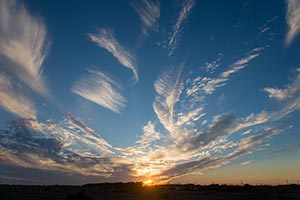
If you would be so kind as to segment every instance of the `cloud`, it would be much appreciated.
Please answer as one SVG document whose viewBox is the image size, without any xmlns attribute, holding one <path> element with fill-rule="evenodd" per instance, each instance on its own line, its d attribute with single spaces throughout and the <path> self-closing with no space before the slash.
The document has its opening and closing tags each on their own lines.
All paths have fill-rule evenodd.
<svg viewBox="0 0 300 200">
<path fill-rule="evenodd" d="M 88 69 L 88 74 L 79 80 L 71 89 L 72 92 L 86 99 L 106 108 L 117 113 L 120 113 L 121 108 L 125 106 L 126 100 L 119 91 L 121 87 L 117 82 L 105 74 L 99 71 Z"/>
<path fill-rule="evenodd" d="M 158 31 L 158 20 L 160 16 L 160 6 L 159 1 L 145 0 L 141 0 L 143 1 L 135 1 L 135 2 L 130 4 L 135 11 L 139 16 L 143 23 L 142 33 L 146 35 L 147 34 L 149 29 L 151 29 L 155 31 Z"/>
<path fill-rule="evenodd" d="M 83 121 L 69 114 L 61 122 L 55 123 L 50 120 L 46 122 L 39 122 L 35 119 L 16 120 L 10 123 L 7 129 L 0 130 L 0 154 L 1 162 L 18 166 L 43 170 L 73 173 L 89 176 L 112 178 L 125 177 L 136 180 L 141 180 L 148 177 L 161 183 L 187 175 L 202 173 L 206 170 L 223 166 L 235 159 L 267 146 L 267 139 L 286 130 L 275 128 L 272 122 L 280 119 L 281 113 L 285 113 L 292 108 L 289 103 L 282 100 L 278 102 L 285 104 L 281 109 L 270 111 L 263 111 L 243 117 L 239 117 L 233 113 L 223 113 L 211 117 L 205 116 L 205 107 L 202 103 L 189 106 L 194 100 L 193 96 L 186 97 L 185 91 L 190 85 L 182 77 L 182 66 L 177 69 L 172 68 L 163 72 L 153 84 L 157 94 L 153 103 L 153 107 L 159 121 L 164 129 L 158 131 L 157 124 L 150 120 L 143 128 L 143 133 L 134 145 L 123 148 L 114 147 L 106 141 Z M 290 96 L 286 101 L 295 101 L 294 97 Z M 251 135 L 247 132 L 241 132 L 246 128 L 251 131 Z M 286 88 L 296 83 L 294 79 Z M 257 127 L 248 129 L 253 126 Z"/>
<path fill-rule="evenodd" d="M 215 77 L 210 77 L 206 76 L 202 77 L 199 76 L 195 78 L 190 81 L 192 86 L 190 88 L 186 89 L 186 93 L 188 96 L 192 96 L 200 101 L 202 100 L 204 95 L 207 94 L 212 94 L 216 89 L 226 85 L 229 80 L 230 76 L 231 76 L 236 73 L 245 68 L 249 63 L 249 62 L 258 57 L 261 55 L 261 51 L 265 49 L 262 47 L 260 48 L 255 48 L 250 51 L 243 57 L 231 64 L 228 69 L 220 73 L 219 76 Z M 205 70 L 209 72 L 214 71 L 216 67 L 211 67 L 211 69 L 206 68 Z M 212 63 L 218 67 L 220 61 L 218 59 L 217 61 Z"/>
<path fill-rule="evenodd" d="M 176 137 L 177 133 L 177 128 L 174 121 L 174 107 L 176 103 L 178 100 L 183 88 L 183 83 L 181 80 L 181 68 L 183 67 L 180 67 L 176 73 L 175 71 L 174 75 L 172 70 L 164 72 L 155 82 L 154 85 L 157 95 L 154 102 L 153 103 L 153 108 L 160 122 L 164 127 L 166 129 L 170 132 L 173 137 Z"/>
<path fill-rule="evenodd" d="M 227 164 L 232 160 L 237 158 L 245 154 L 248 154 L 259 147 L 264 146 L 263 141 L 267 138 L 279 132 L 279 130 L 269 129 L 257 135 L 246 138 L 241 139 L 236 148 L 234 148 L 231 152 L 229 148 L 225 149 L 228 151 L 227 154 L 219 156 L 214 153 L 208 153 L 204 154 L 204 156 L 197 159 L 184 162 L 177 164 L 172 167 L 168 169 L 158 176 L 158 179 L 162 181 L 162 182 L 166 182 L 171 180 L 185 175 L 194 174 L 199 174 L 208 169 L 220 167 Z"/>
<path fill-rule="evenodd" d="M 42 20 L 37 16 L 32 16 L 22 4 L 15 1 L 4 0 L 0 2 L 0 67 L 1 71 L 0 82 L 0 90 L 1 96 L 0 105 L 4 110 L 23 118 L 36 118 L 37 112 L 32 101 L 28 94 L 28 88 L 37 93 L 47 98 L 50 98 L 50 93 L 44 81 L 42 65 L 46 57 L 49 44 L 46 39 L 46 28 Z"/>
<path fill-rule="evenodd" d="M 35 119 L 24 119 L 9 121 L 7 129 L 0 129 L 0 155 L 1 163 L 13 164 L 13 165 L 22 167 L 46 170 L 80 174 L 87 176 L 102 176 L 107 177 L 111 176 L 114 172 L 117 165 L 121 166 L 110 157 L 114 154 L 111 150 L 111 145 L 109 144 L 92 130 L 77 119 L 69 116 L 68 118 L 58 123 L 53 123 L 52 121 L 40 122 Z M 81 124 L 76 127 L 71 126 L 75 124 Z M 92 136 L 91 132 L 95 133 Z"/>
<path fill-rule="evenodd" d="M 295 72 L 296 75 L 295 76 L 293 79 L 292 83 L 289 84 L 285 86 L 286 87 L 282 89 L 274 88 L 267 87 L 263 89 L 264 91 L 268 93 L 269 97 L 269 98 L 273 98 L 279 101 L 281 101 L 295 98 L 300 92 L 300 80 L 299 76 L 300 72 L 300 69 L 296 69 Z"/>
<path fill-rule="evenodd" d="M 196 0 L 185 0 L 180 11 L 175 23 L 173 26 L 172 30 L 168 38 L 168 44 L 169 54 L 167 55 L 171 56 L 174 52 L 178 44 L 180 35 L 182 31 L 184 22 L 187 18 L 191 12 L 192 8 L 196 5 Z"/>
<path fill-rule="evenodd" d="M 22 90 L 22 88 L 18 88 L 18 89 L 14 88 L 12 81 L 7 77 L 3 74 L 0 74 L 0 95 L 1 97 L 0 102 L 0 106 L 7 111 L 16 115 L 23 118 L 35 118 L 36 116 L 36 110 L 33 105 L 32 101 L 26 97 L 26 96 Z"/>
<path fill-rule="evenodd" d="M 13 78 L 18 80 L 24 83 L 34 91 L 46 97 L 49 97 L 49 92 L 45 84 L 42 65 L 47 54 L 48 44 L 46 40 L 46 34 L 47 36 L 46 28 L 43 22 L 39 17 L 30 15 L 30 14 L 24 6 L 14 1 L 4 0 L 0 2 L 0 64 L 1 70 L 3 70 Z"/>
<path fill-rule="evenodd" d="M 216 59 L 211 62 L 206 62 L 204 66 L 204 71 L 205 71 L 211 74 L 214 73 L 217 68 L 221 66 L 221 61 L 223 57 L 223 53 L 219 53 Z"/>
<path fill-rule="evenodd" d="M 249 161 L 242 162 L 241 165 L 247 165 L 251 164 L 254 160 L 247 160 Z"/>
<path fill-rule="evenodd" d="M 141 137 L 141 139 L 136 142 L 136 143 L 141 145 L 145 147 L 147 147 L 153 142 L 160 139 L 160 133 L 155 130 L 155 124 L 154 126 L 153 122 L 149 121 L 147 125 L 143 127 L 143 131 L 144 133 Z"/>
<path fill-rule="evenodd" d="M 236 73 L 242 69 L 246 67 L 249 62 L 260 55 L 259 53 L 253 53 L 255 54 L 251 54 L 243 58 L 232 64 L 229 70 L 225 71 L 222 74 L 221 72 L 221 77 L 226 78 L 230 76 L 232 74 Z"/>
<path fill-rule="evenodd" d="M 297 0 L 286 0 L 287 6 L 286 17 L 286 21 L 288 25 L 288 32 L 286 36 L 286 44 L 289 45 L 300 32 L 300 2 Z"/>
<path fill-rule="evenodd" d="M 273 22 L 280 17 L 278 16 L 280 15 L 275 15 L 277 16 L 274 16 L 266 21 L 266 23 L 265 23 L 260 27 L 258 28 L 259 32 L 259 35 L 256 37 L 259 38 L 263 35 L 267 33 L 268 33 L 268 37 L 269 36 L 273 35 L 273 33 L 271 33 L 272 28 L 272 24 L 271 26 L 272 22 Z M 271 39 L 271 37 L 268 38 Z"/>
<path fill-rule="evenodd" d="M 263 90 L 269 94 L 269 98 L 273 98 L 280 102 L 282 106 L 282 108 L 277 111 L 270 114 L 272 119 L 276 120 L 281 119 L 291 113 L 295 111 L 300 109 L 300 69 L 298 68 L 294 71 L 294 75 L 292 79 L 291 83 L 287 84 L 283 89 L 273 88 L 267 87 Z"/>
<path fill-rule="evenodd" d="M 110 52 L 123 66 L 128 68 L 132 70 L 136 83 L 139 80 L 136 63 L 134 56 L 123 47 L 120 44 L 116 39 L 113 33 L 110 29 L 101 28 L 98 30 L 98 34 L 88 34 L 88 35 L 92 41 L 96 43 L 98 46 L 103 48 Z"/>
</svg>

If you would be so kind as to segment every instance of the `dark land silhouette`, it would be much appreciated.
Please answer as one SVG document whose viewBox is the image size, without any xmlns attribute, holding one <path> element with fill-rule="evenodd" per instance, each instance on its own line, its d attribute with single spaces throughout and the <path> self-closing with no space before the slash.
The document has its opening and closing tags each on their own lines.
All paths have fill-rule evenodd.
<svg viewBox="0 0 300 200">
<path fill-rule="evenodd" d="M 193 199 L 210 200 L 216 199 L 219 200 L 225 200 L 229 199 L 233 200 L 238 199 L 252 199 L 256 200 L 260 199 L 269 200 L 291 200 L 300 199 L 300 185 L 295 184 L 271 186 L 265 185 L 254 186 L 246 184 L 242 186 L 232 185 L 227 185 L 211 184 L 213 185 L 176 184 L 149 186 L 143 186 L 143 183 L 100 183 L 98 184 L 89 184 L 81 186 L 62 186 L 58 185 L 44 186 L 7 185 L 0 185 L 0 199 L 3 200 L 111 200 L 115 199 L 134 200 L 175 200 L 180 199 L 189 200 Z"/>
</svg>

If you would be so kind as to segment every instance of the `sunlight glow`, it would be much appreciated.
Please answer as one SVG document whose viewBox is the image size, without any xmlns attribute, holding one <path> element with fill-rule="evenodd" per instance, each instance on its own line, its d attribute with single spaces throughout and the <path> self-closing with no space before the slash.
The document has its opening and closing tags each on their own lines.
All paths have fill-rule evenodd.
<svg viewBox="0 0 300 200">
<path fill-rule="evenodd" d="M 147 180 L 143 182 L 143 186 L 154 186 L 154 182 L 150 179 Z"/>
</svg>

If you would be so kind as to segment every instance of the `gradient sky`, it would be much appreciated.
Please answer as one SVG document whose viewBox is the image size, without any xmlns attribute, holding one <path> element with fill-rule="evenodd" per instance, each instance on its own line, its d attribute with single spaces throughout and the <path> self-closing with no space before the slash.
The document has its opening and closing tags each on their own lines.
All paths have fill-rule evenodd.
<svg viewBox="0 0 300 200">
<path fill-rule="evenodd" d="M 296 183 L 300 178 L 300 6 L 300 0 L 278 0 L 274 1 L 244 0 L 215 1 L 209 0 L 174 0 L 170 1 L 142 0 L 81 1 L 77 0 L 51 1 L 27 0 L 22 1 L 0 0 L 0 183 L 27 184 L 82 184 L 91 182 L 140 181 L 151 179 L 156 183 L 230 183 L 273 184 Z"/>
</svg>

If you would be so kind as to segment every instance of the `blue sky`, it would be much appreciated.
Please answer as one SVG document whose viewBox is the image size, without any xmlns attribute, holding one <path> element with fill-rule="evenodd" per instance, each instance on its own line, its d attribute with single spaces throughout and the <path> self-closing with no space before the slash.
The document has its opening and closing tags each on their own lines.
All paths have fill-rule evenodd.
<svg viewBox="0 0 300 200">
<path fill-rule="evenodd" d="M 0 183 L 49 184 L 53 183 L 80 184 L 96 181 L 143 181 L 151 178 L 155 183 L 178 182 L 210 183 L 213 179 L 218 182 L 237 183 L 244 178 L 250 183 L 265 183 L 278 184 L 300 176 L 298 169 L 300 145 L 299 133 L 300 87 L 300 2 L 296 0 L 276 1 L 272 2 L 255 0 L 217 2 L 189 0 L 163 1 L 153 0 L 131 1 L 40 1 L 32 0 L 16 1 L 0 0 L 0 7 L 0 117 L 0 157 Z M 233 171 L 237 172 L 234 177 L 227 177 Z"/>
</svg>

